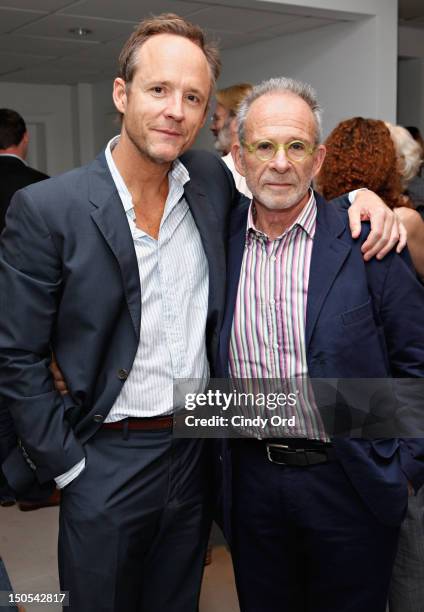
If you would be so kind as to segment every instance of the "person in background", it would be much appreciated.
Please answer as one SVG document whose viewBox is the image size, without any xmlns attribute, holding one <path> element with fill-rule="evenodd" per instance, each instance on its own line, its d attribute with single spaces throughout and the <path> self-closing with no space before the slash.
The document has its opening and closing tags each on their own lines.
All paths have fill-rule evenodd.
<svg viewBox="0 0 424 612">
<path fill-rule="evenodd" d="M 327 155 L 316 181 L 317 190 L 328 200 L 354 188 L 365 187 L 376 192 L 407 226 L 408 236 L 408 247 L 415 267 L 419 276 L 424 276 L 424 224 L 418 213 L 412 209 L 411 205 L 403 196 L 403 191 L 401 171 L 403 167 L 409 171 L 409 159 L 402 165 L 388 128 L 383 121 L 356 117 L 341 122 L 331 133 L 326 140 Z"/>
<path fill-rule="evenodd" d="M 424 141 L 418 128 L 411 126 L 406 127 L 406 128 L 416 143 L 418 143 L 420 150 L 421 163 L 416 175 L 410 181 L 408 185 L 408 195 L 416 209 L 424 220 L 424 179 L 423 175 L 424 159 Z"/>
<path fill-rule="evenodd" d="M 251 194 L 246 184 L 244 177 L 237 172 L 231 153 L 232 146 L 238 142 L 236 116 L 240 104 L 243 100 L 252 90 L 252 85 L 249 83 L 239 83 L 217 91 L 215 95 L 216 99 L 216 105 L 210 128 L 215 137 L 215 148 L 222 156 L 222 160 L 231 171 L 238 190 L 245 195 L 250 198 Z"/>
<path fill-rule="evenodd" d="M 404 205 L 395 209 L 395 211 L 408 231 L 409 248 L 418 272 L 424 279 L 424 179 L 417 175 L 422 164 L 423 158 L 423 150 L 419 141 L 414 139 L 406 128 L 386 122 L 394 144 L 398 162 L 398 169 L 400 173 L 403 193 L 402 201 Z"/>
<path fill-rule="evenodd" d="M 6 213 L 12 197 L 17 190 L 32 184 L 50 178 L 45 174 L 30 167 L 26 163 L 29 141 L 29 136 L 24 119 L 17 111 L 6 108 L 0 108 L 0 233 L 4 227 Z M 16 438 L 13 425 L 13 421 L 5 403 L 0 399 L 0 465 L 16 443 Z M 36 496 L 32 499 L 19 500 L 19 506 L 21 510 L 31 510 L 46 506 L 59 504 L 57 494 L 53 494 L 53 497 L 44 494 L 40 497 Z M 6 506 L 15 504 L 15 495 L 8 485 L 0 470 L 0 506 Z"/>
<path fill-rule="evenodd" d="M 215 138 L 215 148 L 222 155 L 227 155 L 231 149 L 231 145 L 228 138 L 219 136 L 228 118 L 235 117 L 238 108 L 241 102 L 252 89 L 251 83 L 239 83 L 219 90 L 215 92 L 216 103 L 210 126 L 210 129 Z"/>
<path fill-rule="evenodd" d="M 398 160 L 398 167 L 401 177 L 401 181 L 404 197 L 404 202 L 415 208 L 424 204 L 424 180 L 419 176 L 420 168 L 422 167 L 424 151 L 421 144 L 418 140 L 414 139 L 408 130 L 402 126 L 393 124 L 389 122 L 384 122 L 388 128 L 395 146 Z M 415 179 L 417 182 L 414 189 L 414 183 Z"/>
<path fill-rule="evenodd" d="M 21 115 L 15 111 L 7 108 L 0 108 L 0 233 L 4 226 L 6 213 L 12 197 L 17 190 L 29 185 L 50 178 L 46 174 L 28 166 L 26 160 L 29 142 L 29 136 L 25 122 Z"/>
<path fill-rule="evenodd" d="M 405 128 L 411 135 L 416 142 L 420 145 L 421 149 L 424 154 L 424 140 L 418 127 L 414 126 L 405 126 Z M 424 157 L 423 155 L 423 160 L 421 166 L 419 174 L 423 173 L 421 172 L 424 166 Z"/>
</svg>

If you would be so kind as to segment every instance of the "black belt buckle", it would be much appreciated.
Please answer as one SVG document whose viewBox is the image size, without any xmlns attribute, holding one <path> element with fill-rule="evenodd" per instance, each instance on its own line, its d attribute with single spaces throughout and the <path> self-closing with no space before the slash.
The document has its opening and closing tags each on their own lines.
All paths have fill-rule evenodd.
<svg viewBox="0 0 424 612">
<path fill-rule="evenodd" d="M 328 454 L 326 449 L 292 449 L 287 445 L 279 443 L 266 443 L 267 457 L 270 462 L 278 465 L 289 466 L 303 467 L 325 463 L 329 460 Z"/>
<path fill-rule="evenodd" d="M 273 449 L 278 449 L 287 452 L 292 452 L 294 451 L 289 449 L 288 445 L 273 443 L 267 443 L 266 445 L 267 457 L 270 462 L 273 463 L 280 465 L 287 465 L 287 463 L 283 461 L 274 460 L 272 453 Z"/>
</svg>

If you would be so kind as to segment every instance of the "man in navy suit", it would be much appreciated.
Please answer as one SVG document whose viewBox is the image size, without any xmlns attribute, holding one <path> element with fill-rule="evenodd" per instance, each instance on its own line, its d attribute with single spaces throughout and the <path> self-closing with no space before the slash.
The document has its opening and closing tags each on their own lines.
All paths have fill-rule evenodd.
<svg viewBox="0 0 424 612">
<path fill-rule="evenodd" d="M 310 86 L 284 78 L 266 81 L 255 88 L 239 109 L 239 144 L 233 148 L 235 162 L 253 194 L 253 201 L 233 211 L 230 227 L 227 302 L 220 342 L 220 374 L 237 380 L 331 378 L 411 378 L 424 376 L 424 292 L 406 258 L 392 253 L 382 260 L 363 261 L 360 244 L 352 240 L 345 211 L 326 201 L 311 189 L 311 182 L 323 163 L 326 148 L 320 143 L 320 109 Z M 408 494 L 414 494 L 424 482 L 424 444 L 416 439 L 365 440 L 331 436 L 323 413 L 319 411 L 313 387 L 301 387 L 302 397 L 292 410 L 296 427 L 283 427 L 263 437 L 257 430 L 224 446 L 224 511 L 231 544 L 241 612 L 384 612 L 400 526 L 406 507 Z"/>
<path fill-rule="evenodd" d="M 121 132 L 95 161 L 87 166 L 16 193 L 9 210 L 2 239 L 0 265 L 0 388 L 8 403 L 20 442 L 3 464 L 3 471 L 15 491 L 24 490 L 35 480 L 42 484 L 54 480 L 62 490 L 59 537 L 59 567 L 61 588 L 70 592 L 70 611 L 196 612 L 211 518 L 208 451 L 201 440 L 174 440 L 172 436 L 173 380 L 187 376 L 207 380 L 209 362 L 214 362 L 225 296 L 225 233 L 229 210 L 239 199 L 231 175 L 216 156 L 186 153 L 207 117 L 208 103 L 220 68 L 217 49 L 204 41 L 201 29 L 172 14 L 144 20 L 126 43 L 120 57 L 120 76 L 114 82 L 113 99 L 122 119 Z M 62 396 L 55 391 L 49 368 L 52 350 L 67 382 L 69 393 Z"/>
</svg>

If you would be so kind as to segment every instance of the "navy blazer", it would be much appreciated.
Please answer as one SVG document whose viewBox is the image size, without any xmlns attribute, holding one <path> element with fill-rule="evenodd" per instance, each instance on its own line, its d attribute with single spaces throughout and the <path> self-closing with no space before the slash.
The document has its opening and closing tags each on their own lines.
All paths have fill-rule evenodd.
<svg viewBox="0 0 424 612">
<path fill-rule="evenodd" d="M 139 274 L 133 241 L 125 212 L 103 154 L 91 164 L 17 192 L 8 211 L 7 225 L 0 242 L 0 393 L 6 400 L 21 442 L 3 464 L 3 470 L 11 486 L 18 491 L 24 491 L 36 477 L 41 484 L 67 471 L 84 457 L 83 445 L 98 429 L 109 412 L 133 364 L 139 341 L 141 310 Z M 225 299 L 226 244 L 229 210 L 243 197 L 236 191 L 231 174 L 218 158 L 205 152 L 188 152 L 180 158 L 190 172 L 190 180 L 184 187 L 185 196 L 201 237 L 209 268 L 209 296 L 206 333 L 208 359 L 212 365 L 215 361 Z M 70 389 L 69 394 L 62 397 L 54 388 L 48 369 L 52 349 Z"/>
<path fill-rule="evenodd" d="M 37 170 L 26 165 L 24 161 L 16 157 L 7 155 L 0 155 L 0 232 L 4 229 L 6 213 L 12 197 L 16 191 L 29 185 L 49 178 L 47 175 Z"/>
<path fill-rule="evenodd" d="M 416 278 L 407 253 L 400 256 L 393 251 L 380 261 L 374 259 L 365 264 L 360 248 L 369 229 L 364 226 L 362 240 L 353 240 L 349 229 L 347 211 L 341 201 L 326 202 L 319 194 L 315 194 L 317 202 L 317 222 L 312 253 L 308 291 L 305 339 L 306 343 L 308 371 L 311 378 L 351 378 L 424 377 L 424 288 Z M 402 519 L 407 503 L 407 480 L 411 481 L 417 490 L 424 482 L 424 441 L 415 439 L 389 439 L 372 441 L 335 437 L 334 442 L 337 456 L 359 494 L 379 519 L 386 524 L 398 524 Z M 222 377 L 228 377 L 228 359 L 229 343 L 245 240 L 248 206 L 245 202 L 233 211 L 230 227 L 227 280 L 228 286 L 225 316 L 221 333 L 217 374 Z M 228 514 L 231 492 L 230 447 L 224 442 L 224 497 Z"/>
</svg>

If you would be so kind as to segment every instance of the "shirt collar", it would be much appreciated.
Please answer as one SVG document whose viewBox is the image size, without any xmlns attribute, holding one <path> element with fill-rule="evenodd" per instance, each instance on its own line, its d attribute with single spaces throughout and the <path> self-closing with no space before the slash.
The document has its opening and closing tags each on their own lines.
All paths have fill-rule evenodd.
<svg viewBox="0 0 424 612">
<path fill-rule="evenodd" d="M 315 233 L 316 219 L 317 211 L 316 202 L 313 190 L 309 189 L 310 195 L 309 200 L 290 227 L 285 230 L 277 239 L 279 239 L 284 235 L 291 231 L 294 227 L 299 226 L 305 231 L 310 238 L 313 238 Z M 266 236 L 262 231 L 257 229 L 255 223 L 255 212 L 253 199 L 249 207 L 247 225 L 247 233 L 254 232 L 259 235 Z"/>
<path fill-rule="evenodd" d="M 26 161 L 18 155 L 9 153 L 0 153 L 0 156 L 5 157 L 10 157 L 15 158 L 22 162 L 23 164 L 27 166 L 28 165 Z"/>
<path fill-rule="evenodd" d="M 131 195 L 115 163 L 112 155 L 112 151 L 119 141 L 120 136 L 118 135 L 109 140 L 105 150 L 105 155 L 107 164 L 112 176 L 126 212 L 132 209 L 133 207 Z M 182 188 L 190 179 L 189 172 L 182 162 L 177 158 L 173 163 L 168 174 L 170 192 L 174 185 L 178 185 Z"/>
</svg>

